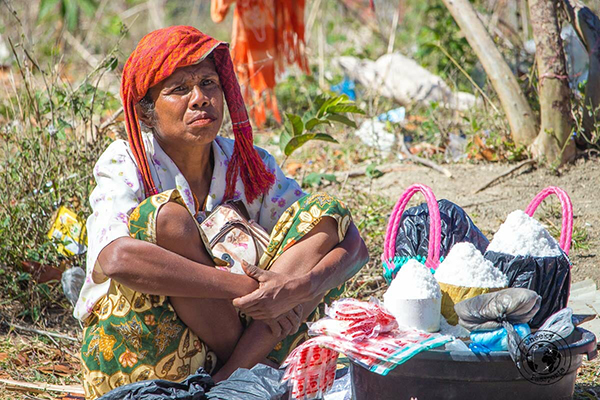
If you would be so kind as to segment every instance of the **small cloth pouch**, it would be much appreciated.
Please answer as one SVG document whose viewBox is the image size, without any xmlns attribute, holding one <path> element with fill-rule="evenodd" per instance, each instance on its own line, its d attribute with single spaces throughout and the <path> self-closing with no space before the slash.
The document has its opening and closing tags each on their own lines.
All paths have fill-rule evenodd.
<svg viewBox="0 0 600 400">
<path fill-rule="evenodd" d="M 205 236 L 206 242 L 210 248 L 213 256 L 224 261 L 228 265 L 224 267 L 217 266 L 217 268 L 228 270 L 235 273 L 244 274 L 242 266 L 242 259 L 249 264 L 258 265 L 261 258 L 270 241 L 268 233 L 256 222 L 251 219 L 242 201 L 228 201 L 218 206 L 205 220 L 200 223 L 200 227 Z"/>
</svg>

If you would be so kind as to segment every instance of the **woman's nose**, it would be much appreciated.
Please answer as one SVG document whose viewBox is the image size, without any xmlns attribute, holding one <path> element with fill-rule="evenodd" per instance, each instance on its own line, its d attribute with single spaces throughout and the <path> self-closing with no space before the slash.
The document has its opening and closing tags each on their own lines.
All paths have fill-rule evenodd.
<svg viewBox="0 0 600 400">
<path fill-rule="evenodd" d="M 193 87 L 192 94 L 189 104 L 189 107 L 193 109 L 197 108 L 201 108 L 206 106 L 210 104 L 210 100 L 208 96 L 202 90 L 198 84 Z"/>
</svg>

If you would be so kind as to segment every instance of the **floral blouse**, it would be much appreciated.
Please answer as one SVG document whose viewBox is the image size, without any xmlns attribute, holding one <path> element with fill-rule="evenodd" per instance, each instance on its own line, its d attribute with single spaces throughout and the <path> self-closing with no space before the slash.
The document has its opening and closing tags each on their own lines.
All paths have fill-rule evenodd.
<svg viewBox="0 0 600 400">
<path fill-rule="evenodd" d="M 74 311 L 74 316 L 83 321 L 88 317 L 97 301 L 107 293 L 111 281 L 103 275 L 96 264 L 98 256 L 102 249 L 116 239 L 129 236 L 128 222 L 130 213 L 145 199 L 142 178 L 128 143 L 123 140 L 115 140 L 100 157 L 93 172 L 97 185 L 89 197 L 93 212 L 87 220 L 88 245 L 86 278 Z M 256 148 L 268 170 L 275 175 L 276 181 L 267 194 L 251 203 L 245 199 L 242 180 L 238 177 L 235 194 L 236 199 L 242 200 L 252 218 L 270 233 L 284 211 L 305 194 L 296 181 L 285 176 L 272 156 L 262 148 Z M 175 164 L 159 145 L 151 134 L 145 133 L 143 138 L 152 176 L 159 192 L 177 188 L 191 213 L 196 212 L 194 197 L 186 180 Z M 204 211 L 210 212 L 224 200 L 226 171 L 229 160 L 233 152 L 233 140 L 217 136 L 212 145 L 214 164 L 213 175 Z"/>
</svg>

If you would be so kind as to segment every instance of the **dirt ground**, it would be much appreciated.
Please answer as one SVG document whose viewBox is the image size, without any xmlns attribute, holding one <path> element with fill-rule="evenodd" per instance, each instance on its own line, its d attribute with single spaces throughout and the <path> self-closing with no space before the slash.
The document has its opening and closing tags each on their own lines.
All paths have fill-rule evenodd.
<svg viewBox="0 0 600 400">
<path fill-rule="evenodd" d="M 597 198 L 600 194 L 600 159 L 596 158 L 588 160 L 580 159 L 573 165 L 568 166 L 558 174 L 553 173 L 546 169 L 532 169 L 526 166 L 478 193 L 473 193 L 493 178 L 514 167 L 514 165 L 502 164 L 475 165 L 471 164 L 452 164 L 444 166 L 454 175 L 451 179 L 427 167 L 415 165 L 397 172 L 388 173 L 373 181 L 372 192 L 390 198 L 395 202 L 406 188 L 413 183 L 420 183 L 430 186 L 438 199 L 444 198 L 454 202 L 464 208 L 484 234 L 490 239 L 510 212 L 519 209 L 525 209 L 534 196 L 547 186 L 558 186 L 565 190 L 571 198 L 574 208 L 575 227 L 588 233 L 588 238 L 584 243 L 584 248 L 576 248 L 571 250 L 570 257 L 573 264 L 573 283 L 590 277 L 600 285 L 600 202 Z M 558 199 L 553 196 L 543 202 L 558 205 Z M 544 210 L 538 209 L 539 214 L 544 215 Z"/>
</svg>

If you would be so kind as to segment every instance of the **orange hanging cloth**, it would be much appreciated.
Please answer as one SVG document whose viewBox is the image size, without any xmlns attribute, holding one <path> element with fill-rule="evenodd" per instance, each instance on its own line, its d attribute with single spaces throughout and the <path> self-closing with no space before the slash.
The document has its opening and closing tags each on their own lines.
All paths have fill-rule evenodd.
<svg viewBox="0 0 600 400">
<path fill-rule="evenodd" d="M 305 54 L 304 27 L 304 18 L 305 0 L 211 0 L 211 15 L 214 22 L 220 22 L 225 18 L 231 5 L 235 2 L 232 37 L 232 57 L 236 72 L 253 119 L 257 126 L 262 126 L 266 120 L 266 107 L 270 108 L 276 121 L 281 122 L 274 90 L 277 74 L 283 72 L 286 65 L 296 64 L 305 74 L 310 72 Z"/>
</svg>

